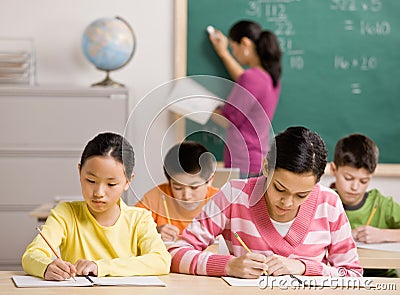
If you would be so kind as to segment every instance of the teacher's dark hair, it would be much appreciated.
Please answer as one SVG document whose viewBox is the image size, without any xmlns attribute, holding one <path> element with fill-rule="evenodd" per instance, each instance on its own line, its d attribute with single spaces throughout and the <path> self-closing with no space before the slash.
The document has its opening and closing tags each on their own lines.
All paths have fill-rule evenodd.
<svg viewBox="0 0 400 295">
<path fill-rule="evenodd" d="M 257 53 L 260 59 L 262 67 L 271 75 L 273 82 L 274 88 L 278 85 L 282 72 L 282 64 L 281 66 L 282 53 L 280 48 L 278 39 L 274 33 L 268 30 L 263 31 L 260 25 L 252 21 L 243 20 L 234 24 L 231 28 L 229 32 L 229 38 L 233 41 L 240 43 L 242 38 L 246 37 L 253 41 L 256 47 Z"/>
<path fill-rule="evenodd" d="M 297 174 L 312 173 L 316 178 L 316 182 L 318 182 L 324 173 L 327 163 L 327 151 L 325 143 L 318 134 L 304 127 L 298 126 L 288 128 L 283 132 L 278 134 L 275 138 L 275 145 L 268 154 L 268 163 L 272 163 L 275 156 L 274 152 L 270 152 L 275 149 L 276 156 L 275 169 L 281 168 Z"/>
<path fill-rule="evenodd" d="M 132 145 L 128 142 L 125 138 L 118 134 L 108 132 L 99 134 L 87 143 L 81 156 L 80 164 L 81 170 L 87 159 L 91 157 L 98 156 L 108 156 L 121 163 L 124 165 L 125 171 L 127 178 L 131 178 L 135 162 L 134 153 Z"/>
</svg>

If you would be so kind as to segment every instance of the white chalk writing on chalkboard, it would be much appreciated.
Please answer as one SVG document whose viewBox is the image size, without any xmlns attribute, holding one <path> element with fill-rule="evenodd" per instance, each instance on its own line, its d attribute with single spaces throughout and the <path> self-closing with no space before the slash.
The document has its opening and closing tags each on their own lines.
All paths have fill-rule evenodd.
<svg viewBox="0 0 400 295">
<path fill-rule="evenodd" d="M 400 163 L 398 151 L 400 143 L 399 117 L 398 112 L 400 100 L 398 100 L 399 87 L 396 79 L 400 74 L 399 57 L 400 37 L 398 12 L 400 1 L 386 0 L 329 0 L 325 1 L 305 0 L 219 0 L 217 7 L 214 0 L 188 0 L 187 48 L 186 73 L 190 75 L 204 74 L 229 78 L 225 68 L 214 53 L 204 29 L 210 23 L 227 35 L 232 24 L 241 19 L 247 19 L 259 23 L 263 29 L 271 30 L 277 35 L 282 51 L 282 87 L 281 98 L 273 122 L 274 129 L 279 131 L 294 124 L 306 125 L 321 134 L 327 144 L 330 157 L 335 144 L 340 137 L 353 132 L 364 133 L 373 138 L 382 151 L 380 159 L 381 163 Z M 224 149 L 223 145 L 213 147 L 216 153 Z"/>
</svg>

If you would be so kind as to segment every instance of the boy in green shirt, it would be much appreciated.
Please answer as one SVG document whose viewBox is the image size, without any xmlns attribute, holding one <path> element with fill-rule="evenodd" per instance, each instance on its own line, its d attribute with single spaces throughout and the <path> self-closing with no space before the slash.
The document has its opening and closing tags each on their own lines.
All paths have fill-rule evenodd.
<svg viewBox="0 0 400 295">
<path fill-rule="evenodd" d="M 367 190 L 368 186 L 377 165 L 379 155 L 379 151 L 375 143 L 369 138 L 361 134 L 352 134 L 339 140 L 336 145 L 334 153 L 334 160 L 331 164 L 331 172 L 335 176 L 336 180 L 332 187 L 338 192 L 351 225 L 353 238 L 357 241 L 367 243 L 400 242 L 400 204 L 394 201 L 392 197 L 384 197 L 377 189 Z M 398 277 L 397 270 L 379 269 L 366 269 L 363 276 L 379 276 Z"/>
</svg>

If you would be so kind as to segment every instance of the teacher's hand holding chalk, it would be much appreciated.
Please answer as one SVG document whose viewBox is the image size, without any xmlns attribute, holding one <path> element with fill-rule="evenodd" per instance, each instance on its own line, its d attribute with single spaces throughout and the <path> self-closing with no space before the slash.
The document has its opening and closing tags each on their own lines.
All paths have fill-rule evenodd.
<svg viewBox="0 0 400 295">
<path fill-rule="evenodd" d="M 230 54 L 228 48 L 228 38 L 220 31 L 214 28 L 213 26 L 209 25 L 206 29 L 209 35 L 209 39 L 211 43 L 219 57 L 223 58 L 229 56 L 230 56 Z"/>
<path fill-rule="evenodd" d="M 206 29 L 208 33 L 208 34 L 215 38 L 218 38 L 217 33 L 214 27 L 210 25 L 209 26 L 208 25 Z"/>
</svg>

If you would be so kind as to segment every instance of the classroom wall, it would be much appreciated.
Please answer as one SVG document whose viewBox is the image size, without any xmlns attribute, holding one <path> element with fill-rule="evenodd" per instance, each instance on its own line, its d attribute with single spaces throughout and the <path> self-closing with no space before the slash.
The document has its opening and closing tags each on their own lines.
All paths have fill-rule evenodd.
<svg viewBox="0 0 400 295">
<path fill-rule="evenodd" d="M 137 44 L 137 49 L 130 63 L 121 69 L 110 74 L 113 79 L 124 84 L 129 88 L 130 98 L 130 111 L 150 91 L 173 78 L 173 0 L 155 0 L 151 1 L 133 0 L 72 0 L 64 1 L 42 0 L 29 1 L 23 0 L 0 0 L 0 49 L 2 38 L 29 38 L 34 40 L 36 52 L 37 79 L 39 86 L 88 86 L 103 79 L 106 75 L 97 69 L 85 59 L 81 49 L 81 37 L 86 26 L 97 18 L 104 17 L 121 16 L 129 22 L 135 32 Z M 140 173 L 145 167 L 143 162 L 139 159 L 143 152 L 142 145 L 138 142 L 133 142 L 138 159 L 136 167 L 136 177 L 134 183 L 137 194 L 141 194 L 154 184 L 152 180 Z M 158 174 L 154 175 L 154 181 L 163 181 L 163 176 L 160 163 L 149 160 L 148 165 L 160 167 Z M 161 118 L 159 128 L 161 133 L 170 126 L 170 118 L 165 116 Z M 130 138 L 142 138 L 141 134 L 146 130 L 141 125 L 130 129 L 136 133 Z M 135 114 L 135 124 L 140 124 L 141 118 L 145 113 Z M 175 137 L 171 134 L 166 140 L 166 145 L 172 145 Z M 150 154 L 159 152 L 156 146 L 148 145 Z M 70 167 L 75 174 L 76 167 Z M 80 193 L 72 190 L 71 194 Z"/>
<path fill-rule="evenodd" d="M 173 67 L 173 6 L 173 0 L 155 0 L 151 1 L 129 0 L 87 0 L 83 1 L 75 0 L 62 1 L 42 0 L 29 1 L 23 0 L 0 0 L 0 38 L 33 38 L 36 48 L 38 81 L 40 85 L 50 84 L 87 86 L 104 78 L 104 73 L 97 70 L 85 59 L 81 49 L 81 40 L 82 34 L 87 25 L 98 18 L 103 17 L 121 16 L 130 23 L 136 35 L 137 43 L 137 50 L 131 62 L 124 68 L 111 74 L 116 80 L 126 84 L 134 93 L 136 97 L 142 96 L 155 87 L 165 82 L 172 77 Z"/>
<path fill-rule="evenodd" d="M 137 41 L 137 50 L 131 62 L 124 68 L 111 74 L 113 79 L 126 84 L 130 93 L 130 110 L 146 95 L 160 85 L 173 79 L 173 43 L 174 33 L 173 29 L 174 19 L 173 11 L 174 5 L 173 0 L 155 0 L 151 1 L 133 0 L 72 0 L 64 1 L 42 0 L 29 1 L 25 0 L 0 0 L 0 38 L 33 38 L 36 47 L 37 69 L 37 78 L 39 85 L 62 85 L 87 86 L 104 78 L 104 73 L 97 70 L 85 59 L 81 50 L 81 37 L 84 29 L 92 21 L 101 17 L 118 15 L 126 19 L 134 29 Z M 147 168 L 142 161 L 137 161 L 134 185 L 136 194 L 141 195 L 155 183 L 163 180 L 161 165 L 157 157 L 149 157 L 147 165 L 154 167 L 160 167 L 158 174 L 153 175 L 153 179 L 143 176 L 142 171 Z M 397 178 L 378 178 L 372 183 L 384 192 L 395 197 L 400 201 L 399 182 Z M 132 137 L 143 138 L 144 126 L 140 126 L 141 118 L 145 113 L 135 115 L 135 125 L 132 129 Z M 160 133 L 164 134 L 170 125 L 170 119 L 166 116 L 157 122 Z M 155 145 L 147 145 L 149 155 L 160 153 L 159 147 Z M 140 157 L 143 153 L 143 146 L 139 143 L 134 142 L 136 154 Z M 165 146 L 172 145 L 175 139 L 174 134 L 170 133 L 165 140 Z M 322 180 L 330 183 L 329 177 Z"/>
</svg>

